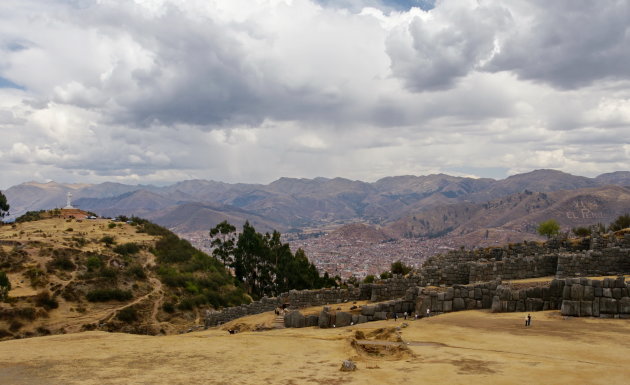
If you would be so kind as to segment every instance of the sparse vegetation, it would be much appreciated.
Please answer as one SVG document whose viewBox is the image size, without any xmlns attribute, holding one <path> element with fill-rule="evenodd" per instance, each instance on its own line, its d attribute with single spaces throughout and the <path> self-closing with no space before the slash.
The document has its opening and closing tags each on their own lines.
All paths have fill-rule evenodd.
<svg viewBox="0 0 630 385">
<path fill-rule="evenodd" d="M 412 267 L 410 266 L 405 265 L 404 263 L 399 260 L 400 261 L 393 262 L 390 267 L 390 270 L 392 274 L 406 275 L 407 274 L 412 271 Z"/>
<path fill-rule="evenodd" d="M 129 242 L 129 243 L 122 244 L 115 247 L 114 247 L 113 251 L 123 256 L 128 256 L 136 254 L 140 252 L 140 246 L 137 244 L 133 242 Z"/>
<path fill-rule="evenodd" d="M 591 234 L 591 230 L 589 228 L 585 227 L 573 227 L 572 230 L 573 234 L 579 237 L 586 237 L 590 235 Z"/>
<path fill-rule="evenodd" d="M 59 305 L 57 300 L 52 296 L 48 290 L 44 290 L 37 294 L 34 299 L 36 305 L 44 308 L 47 310 L 56 309 Z"/>
</svg>

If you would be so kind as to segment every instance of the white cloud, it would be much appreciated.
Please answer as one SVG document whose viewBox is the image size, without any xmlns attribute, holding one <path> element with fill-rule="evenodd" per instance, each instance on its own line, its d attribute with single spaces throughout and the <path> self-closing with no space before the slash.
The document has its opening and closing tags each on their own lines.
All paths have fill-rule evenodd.
<svg viewBox="0 0 630 385">
<path fill-rule="evenodd" d="M 280 176 L 342 176 L 369 181 L 388 175 L 458 170 L 482 176 L 499 168 L 512 172 L 547 167 L 587 175 L 630 168 L 627 145 L 630 141 L 630 93 L 629 6 L 627 2 L 560 2 L 443 0 L 428 12 L 417 8 L 405 10 L 383 0 L 335 2 L 302 0 L 195 0 L 81 1 L 5 0 L 0 5 L 0 78 L 24 88 L 0 88 L 0 165 L 8 171 L 0 176 L 0 187 L 35 178 L 85 182 L 106 180 L 160 182 L 196 177 L 229 181 L 268 182 Z"/>
</svg>

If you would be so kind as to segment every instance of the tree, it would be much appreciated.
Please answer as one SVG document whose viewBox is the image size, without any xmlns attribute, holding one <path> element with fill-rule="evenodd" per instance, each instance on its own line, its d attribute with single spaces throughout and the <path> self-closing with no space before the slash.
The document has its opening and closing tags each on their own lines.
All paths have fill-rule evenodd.
<svg viewBox="0 0 630 385">
<path fill-rule="evenodd" d="M 609 230 L 612 231 L 618 231 L 626 228 L 630 228 L 630 214 L 626 214 L 620 216 L 613 222 L 609 225 Z"/>
<path fill-rule="evenodd" d="M 558 234 L 560 229 L 560 225 L 553 219 L 549 219 L 551 220 L 544 221 L 540 223 L 537 229 L 537 231 L 540 235 L 544 235 L 545 236 L 549 239 L 553 236 L 557 235 Z"/>
<path fill-rule="evenodd" d="M 586 237 L 590 235 L 591 231 L 589 228 L 585 227 L 574 227 L 576 228 L 572 228 L 572 231 L 576 236 L 581 237 Z"/>
<path fill-rule="evenodd" d="M 412 267 L 410 266 L 405 265 L 404 263 L 399 260 L 400 261 L 393 262 L 390 267 L 390 270 L 392 274 L 396 274 L 405 275 L 409 273 L 412 269 Z"/>
<path fill-rule="evenodd" d="M 7 199 L 5 195 L 0 191 L 0 218 L 2 218 L 9 213 L 9 209 L 10 207 L 8 203 L 7 204 Z"/>
<path fill-rule="evenodd" d="M 236 228 L 225 220 L 210 230 L 209 235 L 214 239 L 210 242 L 213 249 L 212 254 L 223 263 L 224 267 L 233 264 L 233 257 L 235 241 L 235 236 Z"/>
<path fill-rule="evenodd" d="M 8 293 L 11 289 L 11 284 L 5 272 L 1 271 L 0 272 L 0 301 L 4 301 L 8 296 Z"/>
</svg>

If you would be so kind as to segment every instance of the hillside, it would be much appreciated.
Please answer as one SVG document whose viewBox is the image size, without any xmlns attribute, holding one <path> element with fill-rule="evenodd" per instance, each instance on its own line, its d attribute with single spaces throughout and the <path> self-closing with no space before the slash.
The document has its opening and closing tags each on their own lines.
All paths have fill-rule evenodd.
<svg viewBox="0 0 630 385">
<path fill-rule="evenodd" d="M 199 319 L 204 309 L 238 304 L 249 301 L 241 289 L 234 287 L 232 278 L 218 261 L 192 248 L 188 242 L 180 240 L 168 231 L 144 221 L 130 223 L 116 222 L 104 219 L 82 220 L 58 218 L 49 218 L 40 220 L 0 226 L 0 270 L 7 272 L 12 288 L 6 303 L 0 302 L 0 338 L 11 338 L 92 330 L 121 331 L 144 334 L 172 334 L 199 325 Z"/>
</svg>

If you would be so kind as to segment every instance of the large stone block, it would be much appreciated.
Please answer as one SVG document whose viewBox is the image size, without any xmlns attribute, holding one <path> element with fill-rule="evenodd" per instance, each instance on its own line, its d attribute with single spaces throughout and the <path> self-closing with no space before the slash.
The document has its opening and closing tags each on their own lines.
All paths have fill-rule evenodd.
<svg viewBox="0 0 630 385">
<path fill-rule="evenodd" d="M 620 300 L 622 297 L 622 289 L 620 288 L 613 288 L 612 291 L 612 297 L 615 299 Z"/>
<path fill-rule="evenodd" d="M 443 312 L 449 312 L 453 311 L 453 301 L 444 301 L 443 304 Z"/>
<path fill-rule="evenodd" d="M 445 301 L 452 301 L 454 297 L 454 289 L 451 287 L 449 287 L 445 293 L 444 298 Z"/>
<path fill-rule="evenodd" d="M 583 296 L 583 300 L 588 301 L 590 301 L 594 300 L 595 296 L 594 295 L 594 288 L 591 286 L 584 286 Z"/>
<path fill-rule="evenodd" d="M 307 327 L 318 326 L 318 322 L 319 318 L 318 315 L 307 315 L 306 318 L 305 324 Z"/>
<path fill-rule="evenodd" d="M 465 304 L 464 300 L 460 297 L 455 297 L 453 301 L 453 310 L 456 311 L 464 310 L 466 305 Z"/>
<path fill-rule="evenodd" d="M 507 312 L 515 312 L 516 310 L 516 301 L 507 301 Z"/>
<path fill-rule="evenodd" d="M 318 326 L 321 328 L 327 328 L 332 326 L 331 320 L 331 316 L 326 310 L 320 312 L 318 319 Z"/>
<path fill-rule="evenodd" d="M 564 286 L 562 293 L 562 299 L 569 300 L 571 300 L 572 297 L 571 286 L 567 285 L 568 286 Z"/>
<path fill-rule="evenodd" d="M 367 316 L 361 315 L 360 315 L 358 319 L 358 323 L 364 323 L 369 322 L 369 320 Z"/>
<path fill-rule="evenodd" d="M 375 307 L 373 306 L 366 306 L 368 305 L 361 307 L 361 315 L 368 316 L 373 316 L 375 312 Z"/>
<path fill-rule="evenodd" d="M 591 301 L 581 301 L 580 304 L 580 316 L 584 317 L 588 317 L 592 316 L 593 302 Z"/>
<path fill-rule="evenodd" d="M 519 300 L 517 301 L 516 302 L 516 312 L 522 312 L 526 311 L 525 308 L 525 300 Z"/>
<path fill-rule="evenodd" d="M 608 298 L 612 298 L 612 289 L 610 288 L 604 287 L 602 296 Z"/>
<path fill-rule="evenodd" d="M 599 317 L 600 315 L 599 304 L 600 306 L 600 298 L 598 297 L 593 300 L 593 308 L 592 313 L 594 317 Z"/>
<path fill-rule="evenodd" d="M 630 314 L 630 298 L 628 297 L 623 297 L 618 301 L 619 313 L 624 314 Z"/>
<path fill-rule="evenodd" d="M 578 301 L 564 300 L 562 301 L 561 310 L 561 314 L 565 316 L 579 316 L 580 308 L 580 302 Z"/>
<path fill-rule="evenodd" d="M 495 296 L 492 298 L 491 311 L 494 312 L 501 312 L 502 310 L 501 301 L 499 296 Z"/>
<path fill-rule="evenodd" d="M 337 312 L 336 315 L 335 325 L 338 327 L 348 326 L 351 324 L 352 320 L 352 316 L 350 313 L 344 312 Z"/>
<path fill-rule="evenodd" d="M 617 300 L 610 298 L 604 298 L 604 297 L 600 299 L 600 314 L 617 314 L 618 312 L 618 307 Z"/>
<path fill-rule="evenodd" d="M 466 299 L 465 300 L 466 309 L 468 310 L 471 310 L 476 308 L 476 300 L 475 300 L 471 298 L 468 298 Z"/>
<path fill-rule="evenodd" d="M 570 296 L 571 294 L 571 299 L 575 301 L 580 300 L 582 300 L 584 291 L 584 286 L 580 284 L 575 284 L 571 286 L 571 291 Z"/>
<path fill-rule="evenodd" d="M 374 317 L 373 315 L 374 320 L 386 320 L 387 318 L 387 313 L 385 312 L 375 312 Z"/>
<path fill-rule="evenodd" d="M 603 288 L 601 287 L 594 287 L 594 296 L 597 297 L 602 297 L 603 295 Z M 598 282 L 600 281 L 596 281 L 594 282 Z"/>
<path fill-rule="evenodd" d="M 298 311 L 292 311 L 290 312 L 284 316 L 284 323 L 285 327 L 290 328 L 302 328 L 306 326 L 305 317 Z"/>
</svg>

